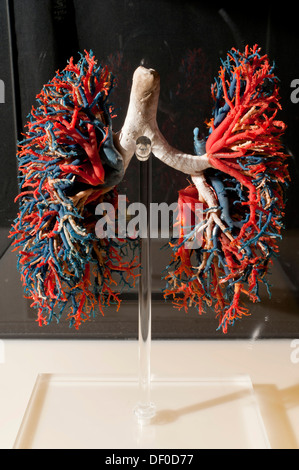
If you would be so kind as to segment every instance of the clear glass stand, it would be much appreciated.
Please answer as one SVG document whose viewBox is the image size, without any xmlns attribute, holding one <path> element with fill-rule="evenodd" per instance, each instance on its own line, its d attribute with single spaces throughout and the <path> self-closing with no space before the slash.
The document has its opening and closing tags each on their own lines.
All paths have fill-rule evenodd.
<svg viewBox="0 0 299 470">
<path fill-rule="evenodd" d="M 141 425 L 146 424 L 154 417 L 156 411 L 154 403 L 151 400 L 151 248 L 150 225 L 150 206 L 152 198 L 152 167 L 151 152 L 140 160 L 140 174 L 139 183 L 140 185 L 139 198 L 140 203 L 146 208 L 146 220 L 144 226 L 140 228 L 140 262 L 139 293 L 138 319 L 139 373 L 139 400 L 135 410 L 136 417 Z"/>
<path fill-rule="evenodd" d="M 159 449 L 260 448 L 269 448 L 269 444 L 255 397 L 250 377 L 209 378 L 191 379 L 179 378 L 151 379 L 151 287 L 149 223 L 151 194 L 151 159 L 140 161 L 140 200 L 147 208 L 147 219 L 146 223 L 147 237 L 141 237 L 141 270 L 139 294 L 139 336 L 138 340 L 139 364 L 139 378 L 117 377 L 113 379 L 104 377 L 64 376 L 49 374 L 39 374 L 14 445 L 14 449 L 135 449 L 142 448 Z"/>
</svg>

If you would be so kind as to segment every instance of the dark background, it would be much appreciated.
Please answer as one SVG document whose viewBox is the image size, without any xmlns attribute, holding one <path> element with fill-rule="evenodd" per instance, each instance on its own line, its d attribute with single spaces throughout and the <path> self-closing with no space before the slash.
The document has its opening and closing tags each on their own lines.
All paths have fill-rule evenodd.
<svg viewBox="0 0 299 470">
<path fill-rule="evenodd" d="M 35 322 L 35 314 L 23 297 L 14 258 L 9 248 L 8 231 L 17 211 L 13 199 L 17 193 L 16 144 L 37 94 L 45 83 L 52 78 L 56 70 L 64 68 L 71 55 L 78 61 L 78 52 L 91 49 L 100 63 L 108 64 L 117 77 L 119 85 L 112 95 L 118 117 L 114 121 L 114 131 L 120 130 L 128 100 L 132 74 L 140 63 L 158 70 L 161 77 L 161 90 L 158 119 L 160 128 L 172 144 L 185 151 L 193 153 L 193 128 L 197 126 L 204 134 L 211 110 L 210 86 L 219 68 L 220 60 L 232 46 L 243 50 L 245 45 L 258 43 L 276 64 L 281 84 L 282 111 L 279 117 L 288 124 L 284 142 L 290 157 L 289 161 L 292 184 L 288 191 L 288 202 L 285 219 L 285 236 L 281 244 L 281 255 L 273 270 L 273 298 L 269 301 L 265 295 L 262 304 L 252 306 L 250 318 L 236 324 L 226 337 L 234 338 L 255 337 L 295 337 L 299 330 L 298 291 L 299 279 L 299 251 L 298 240 L 299 220 L 297 207 L 299 202 L 298 159 L 299 151 L 299 105 L 291 102 L 291 81 L 299 77 L 299 42 L 296 13 L 292 9 L 261 6 L 238 9 L 220 4 L 216 7 L 208 6 L 209 2 L 153 0 L 142 1 L 132 0 L 0 0 L 0 78 L 5 84 L 5 103 L 0 104 L 1 165 L 0 174 L 0 337 L 61 338 L 137 338 L 137 290 L 126 296 L 119 313 L 109 309 L 106 316 L 83 326 L 78 333 L 63 323 L 40 329 Z M 153 319 L 152 330 L 153 338 L 223 338 L 222 334 L 216 331 L 217 324 L 212 311 L 201 317 L 193 310 L 187 315 L 174 309 L 162 300 L 161 270 L 167 263 L 167 253 L 159 250 L 166 240 L 153 243 Z M 153 158 L 153 202 L 176 201 L 177 191 L 187 185 L 186 178 Z M 138 200 L 138 162 L 133 159 L 121 187 L 131 201 Z M 188 81 L 182 63 L 190 51 L 197 51 Z"/>
</svg>

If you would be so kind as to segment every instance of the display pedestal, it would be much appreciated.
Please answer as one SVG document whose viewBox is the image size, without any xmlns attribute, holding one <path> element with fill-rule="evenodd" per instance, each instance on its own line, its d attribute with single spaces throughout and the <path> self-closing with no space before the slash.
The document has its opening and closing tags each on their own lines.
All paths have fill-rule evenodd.
<svg viewBox="0 0 299 470">
<path fill-rule="evenodd" d="M 231 378 L 190 380 L 182 379 L 153 380 L 151 389 L 156 412 L 150 423 L 146 426 L 139 424 L 133 411 L 139 398 L 139 380 L 129 379 L 75 376 L 66 376 L 47 374 L 39 374 L 13 449 L 158 449 L 268 449 L 269 444 L 249 376 Z"/>
</svg>

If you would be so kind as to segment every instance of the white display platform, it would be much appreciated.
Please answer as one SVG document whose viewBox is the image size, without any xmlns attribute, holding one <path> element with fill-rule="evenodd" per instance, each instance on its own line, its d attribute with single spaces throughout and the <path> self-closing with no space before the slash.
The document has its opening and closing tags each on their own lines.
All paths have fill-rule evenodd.
<svg viewBox="0 0 299 470">
<path fill-rule="evenodd" d="M 53 374 L 39 374 L 14 445 L 14 449 L 156 449 L 169 448 L 169 441 L 172 449 L 270 449 L 270 447 L 249 376 L 198 379 L 182 379 L 152 380 L 151 385 L 152 400 L 156 407 L 156 414 L 148 425 L 139 424 L 134 413 L 139 396 L 139 384 L 137 379 L 119 378 L 114 379 L 94 376 L 89 377 Z"/>
</svg>

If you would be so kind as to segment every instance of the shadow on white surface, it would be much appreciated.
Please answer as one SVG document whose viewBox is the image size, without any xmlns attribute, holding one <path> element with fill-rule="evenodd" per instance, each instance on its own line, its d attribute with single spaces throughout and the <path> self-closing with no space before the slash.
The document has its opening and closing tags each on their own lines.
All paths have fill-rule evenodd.
<svg viewBox="0 0 299 470">
<path fill-rule="evenodd" d="M 259 405 L 266 429 L 271 447 L 277 449 L 298 449 L 299 445 L 288 415 L 288 410 L 295 407 L 299 407 L 299 384 L 280 390 L 275 385 L 269 384 L 260 384 L 254 386 L 254 389 L 258 398 Z"/>
</svg>

